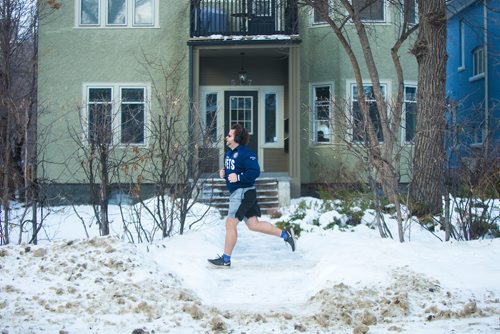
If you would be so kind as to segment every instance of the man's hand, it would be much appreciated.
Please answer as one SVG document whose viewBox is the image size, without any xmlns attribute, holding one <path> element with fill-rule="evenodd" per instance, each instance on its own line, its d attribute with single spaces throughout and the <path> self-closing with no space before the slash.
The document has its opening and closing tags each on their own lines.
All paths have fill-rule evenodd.
<svg viewBox="0 0 500 334">
<path fill-rule="evenodd" d="M 220 178 L 224 178 L 225 176 L 225 170 L 223 167 L 222 170 L 221 168 L 219 172 Z"/>
<path fill-rule="evenodd" d="M 230 175 L 229 173 L 228 180 L 231 184 L 232 183 L 238 182 L 238 177 L 236 173 L 231 173 Z"/>
</svg>

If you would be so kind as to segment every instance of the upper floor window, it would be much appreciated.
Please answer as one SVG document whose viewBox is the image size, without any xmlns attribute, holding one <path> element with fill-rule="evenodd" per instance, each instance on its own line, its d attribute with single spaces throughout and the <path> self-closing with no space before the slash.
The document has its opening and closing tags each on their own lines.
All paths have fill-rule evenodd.
<svg viewBox="0 0 500 334">
<path fill-rule="evenodd" d="M 333 115 L 332 100 L 332 84 L 327 84 L 325 85 L 313 85 L 312 89 L 313 99 L 312 104 L 313 108 L 312 113 L 312 138 L 313 142 L 318 144 L 331 143 L 333 131 L 332 130 Z"/>
<path fill-rule="evenodd" d="M 364 143 L 368 136 L 367 130 L 360 104 L 358 100 L 358 88 L 355 84 L 351 84 L 351 97 L 353 133 L 353 142 Z M 376 102 L 375 93 L 372 85 L 366 84 L 368 85 L 363 85 L 363 92 L 368 110 L 369 116 L 374 127 L 379 142 L 383 142 L 382 126 L 378 109 Z M 381 85 L 380 89 L 381 89 L 384 99 L 386 98 L 386 85 Z"/>
<path fill-rule="evenodd" d="M 87 116 L 87 124 L 88 128 L 87 137 L 89 143 L 93 143 L 124 144 L 145 144 L 146 96 L 146 87 L 136 86 L 123 86 L 117 85 L 86 86 Z"/>
<path fill-rule="evenodd" d="M 151 27 L 155 25 L 156 19 L 156 9 L 158 0 L 77 0 L 79 4 L 78 9 L 78 25 L 88 27 Z"/>
<path fill-rule="evenodd" d="M 484 57 L 484 47 L 481 46 L 474 49 L 472 53 L 472 75 L 473 75 L 471 79 L 474 79 L 479 78 L 484 76 L 485 67 L 484 62 L 485 64 Z"/>
<path fill-rule="evenodd" d="M 413 25 L 414 25 L 419 22 L 418 21 L 418 13 L 416 0 L 409 0 L 407 4 L 406 4 L 404 0 L 402 1 L 403 9 L 403 15 L 407 15 L 408 24 Z"/>
<path fill-rule="evenodd" d="M 314 0 L 315 5 L 313 9 L 313 24 L 324 24 L 326 23 L 325 18 L 324 20 L 325 15 L 330 15 L 330 1 L 332 0 Z"/>
<path fill-rule="evenodd" d="M 385 22 L 385 0 L 352 0 L 352 4 L 354 8 L 358 10 L 360 13 L 361 20 L 371 22 Z"/>
</svg>

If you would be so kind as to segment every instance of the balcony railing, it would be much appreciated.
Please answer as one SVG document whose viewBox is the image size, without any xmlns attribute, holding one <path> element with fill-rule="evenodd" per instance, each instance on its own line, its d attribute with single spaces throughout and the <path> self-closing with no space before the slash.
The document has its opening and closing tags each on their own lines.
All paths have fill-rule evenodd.
<svg viewBox="0 0 500 334">
<path fill-rule="evenodd" d="M 191 0 L 191 37 L 201 37 L 215 35 L 222 35 L 226 36 L 235 35 L 253 36 L 258 35 L 274 35 L 278 34 L 291 35 L 298 34 L 297 13 L 297 0 Z"/>
</svg>

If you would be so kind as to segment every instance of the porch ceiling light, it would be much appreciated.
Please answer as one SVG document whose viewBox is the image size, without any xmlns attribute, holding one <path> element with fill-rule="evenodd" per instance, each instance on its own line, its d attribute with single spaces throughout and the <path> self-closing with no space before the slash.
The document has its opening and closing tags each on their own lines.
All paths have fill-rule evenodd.
<svg viewBox="0 0 500 334">
<path fill-rule="evenodd" d="M 248 76 L 246 71 L 244 67 L 244 58 L 245 54 L 246 53 L 242 52 L 240 54 L 241 59 L 241 63 L 240 70 L 238 73 L 238 79 L 239 85 L 251 85 L 252 81 L 253 80 L 248 79 Z M 234 79 L 233 82 L 234 85 L 236 83 Z"/>
</svg>

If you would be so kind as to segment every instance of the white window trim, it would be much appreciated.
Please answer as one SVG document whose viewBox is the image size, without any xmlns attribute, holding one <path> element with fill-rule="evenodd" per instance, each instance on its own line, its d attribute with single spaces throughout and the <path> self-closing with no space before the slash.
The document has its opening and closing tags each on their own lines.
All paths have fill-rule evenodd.
<svg viewBox="0 0 500 334">
<path fill-rule="evenodd" d="M 81 116 L 82 120 L 81 123 L 84 127 L 82 137 L 83 135 L 82 142 L 88 145 L 88 130 L 89 126 L 88 119 L 88 104 L 89 90 L 98 88 L 111 89 L 112 119 L 112 141 L 111 145 L 119 147 L 148 147 L 149 135 L 148 133 L 151 96 L 151 88 L 150 84 L 144 83 L 83 83 L 82 94 L 83 99 L 82 102 Z M 145 91 L 144 100 L 144 143 L 121 143 L 121 92 L 122 88 L 143 88 Z"/>
<path fill-rule="evenodd" d="M 401 121 L 401 140 L 403 144 L 410 145 L 414 145 L 414 142 L 406 140 L 406 126 L 405 128 L 406 120 L 406 105 L 405 100 L 406 102 L 405 96 L 404 96 L 403 97 L 403 107 Z M 406 87 L 410 87 L 418 89 L 417 82 L 415 81 L 405 81 L 404 84 L 404 94 L 405 95 Z"/>
<path fill-rule="evenodd" d="M 315 126 L 316 117 L 315 112 L 315 87 L 329 86 L 331 98 L 333 98 L 335 93 L 335 85 L 333 81 L 325 81 L 323 82 L 314 82 L 309 84 L 309 98 L 310 102 L 311 110 L 309 117 L 310 128 L 309 143 L 309 147 L 319 147 L 332 145 L 335 143 L 334 136 L 335 132 L 334 125 L 334 105 L 331 106 L 331 118 L 332 118 L 330 126 L 331 136 L 331 140 L 328 142 L 317 142 L 315 134 L 316 133 Z"/>
<path fill-rule="evenodd" d="M 352 79 L 350 80 L 346 80 L 346 101 L 350 101 L 347 106 L 348 110 L 347 111 L 347 115 L 349 116 L 350 122 L 349 128 L 347 132 L 347 139 L 351 144 L 358 145 L 363 145 L 363 142 L 354 141 L 353 135 L 354 135 L 352 126 L 350 126 L 354 124 L 352 109 L 352 87 L 356 85 L 356 80 Z M 390 101 L 392 94 L 391 95 L 392 89 L 392 84 L 390 80 L 380 80 L 380 85 L 386 87 L 385 92 L 386 93 L 385 100 Z M 364 87 L 364 85 L 368 85 L 372 86 L 371 81 L 365 79 L 362 83 Z"/>
<path fill-rule="evenodd" d="M 134 0 L 126 0 L 126 7 L 127 13 L 126 20 L 126 24 L 107 24 L 108 8 L 108 0 L 99 0 L 98 17 L 98 24 L 81 24 L 81 0 L 75 0 L 75 23 L 74 21 L 75 28 L 84 29 L 95 29 L 99 28 L 120 29 L 130 29 L 143 28 L 145 29 L 160 28 L 159 21 L 159 0 L 152 0 L 153 12 L 153 24 L 143 24 L 135 23 L 135 11 Z"/>
<path fill-rule="evenodd" d="M 259 109 L 263 112 L 262 117 L 260 114 L 258 119 L 259 129 L 259 140 L 261 144 L 260 147 L 265 148 L 283 148 L 284 144 L 283 131 L 284 131 L 282 123 L 284 110 L 284 86 L 275 86 L 273 87 L 266 87 L 259 90 Z M 265 94 L 276 94 L 276 131 L 277 141 L 273 143 L 266 143 L 265 140 Z"/>
</svg>

